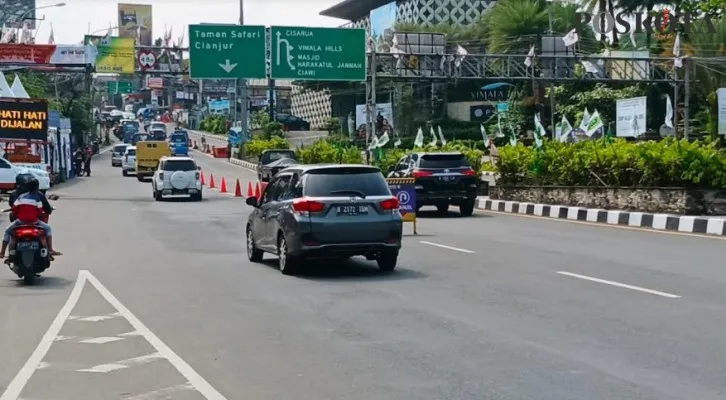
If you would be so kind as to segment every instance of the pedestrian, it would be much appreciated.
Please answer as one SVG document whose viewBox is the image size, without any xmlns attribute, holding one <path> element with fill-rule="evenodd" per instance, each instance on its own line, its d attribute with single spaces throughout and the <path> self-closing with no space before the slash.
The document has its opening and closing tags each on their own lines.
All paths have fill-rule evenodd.
<svg viewBox="0 0 726 400">
<path fill-rule="evenodd" d="M 87 148 L 85 160 L 84 169 L 86 176 L 90 177 L 91 175 L 91 161 L 93 154 L 93 150 L 91 146 L 87 146 Z"/>
</svg>

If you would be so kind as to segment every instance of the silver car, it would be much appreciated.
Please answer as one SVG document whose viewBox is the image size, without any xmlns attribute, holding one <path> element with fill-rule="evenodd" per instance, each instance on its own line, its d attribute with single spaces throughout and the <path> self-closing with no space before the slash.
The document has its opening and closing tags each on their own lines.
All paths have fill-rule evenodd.
<svg viewBox="0 0 726 400">
<path fill-rule="evenodd" d="M 268 185 L 259 202 L 253 196 L 245 201 L 255 209 L 248 218 L 246 229 L 248 259 L 253 262 L 260 262 L 265 251 L 279 256 L 279 268 L 283 274 L 296 274 L 306 259 L 321 258 L 344 258 L 361 255 L 370 260 L 376 260 L 380 270 L 386 272 L 391 271 L 395 268 L 402 240 L 402 218 L 397 197 L 393 196 L 379 168 L 363 165 L 296 165 L 279 172 Z"/>
<path fill-rule="evenodd" d="M 124 155 L 126 150 L 129 145 L 127 144 L 118 144 L 113 147 L 112 152 L 111 165 L 114 167 L 118 167 L 122 166 Z"/>
</svg>

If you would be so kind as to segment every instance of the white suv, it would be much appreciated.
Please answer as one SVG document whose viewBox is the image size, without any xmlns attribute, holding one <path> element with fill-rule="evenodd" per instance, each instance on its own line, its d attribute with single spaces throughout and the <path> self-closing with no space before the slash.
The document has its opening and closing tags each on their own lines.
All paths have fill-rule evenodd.
<svg viewBox="0 0 726 400">
<path fill-rule="evenodd" d="M 200 178 L 200 169 L 192 158 L 188 157 L 163 157 L 160 161 L 157 171 L 155 171 L 152 182 L 153 190 L 153 196 L 155 200 L 161 201 L 164 195 L 189 195 L 193 201 L 202 201 L 202 186 Z"/>
<path fill-rule="evenodd" d="M 125 151 L 122 162 L 122 176 L 128 176 L 130 172 L 135 172 L 136 168 L 136 152 L 137 148 L 134 146 L 128 146 Z"/>
</svg>

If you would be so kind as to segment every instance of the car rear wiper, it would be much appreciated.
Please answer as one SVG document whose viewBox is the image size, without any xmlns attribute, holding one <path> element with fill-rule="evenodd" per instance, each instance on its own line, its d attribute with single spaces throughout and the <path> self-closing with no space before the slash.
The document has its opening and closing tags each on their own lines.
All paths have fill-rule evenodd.
<svg viewBox="0 0 726 400">
<path fill-rule="evenodd" d="M 337 191 L 332 191 L 328 194 L 332 195 L 347 194 L 351 194 L 355 195 L 364 199 L 366 198 L 366 196 L 363 192 L 355 190 L 335 190 Z"/>
</svg>

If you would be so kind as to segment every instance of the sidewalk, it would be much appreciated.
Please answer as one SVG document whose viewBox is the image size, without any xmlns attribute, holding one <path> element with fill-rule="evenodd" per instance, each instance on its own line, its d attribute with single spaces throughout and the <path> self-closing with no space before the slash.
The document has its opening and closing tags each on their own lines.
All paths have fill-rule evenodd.
<svg viewBox="0 0 726 400">
<path fill-rule="evenodd" d="M 525 203 L 513 201 L 493 200 L 486 197 L 478 197 L 477 202 L 477 208 L 483 210 L 506 213 L 528 215 L 550 218 L 615 225 L 666 231 L 726 236 L 726 216 L 689 216 L 666 214 L 657 214 L 628 211 L 594 209 L 572 206 L 565 206 Z"/>
</svg>

